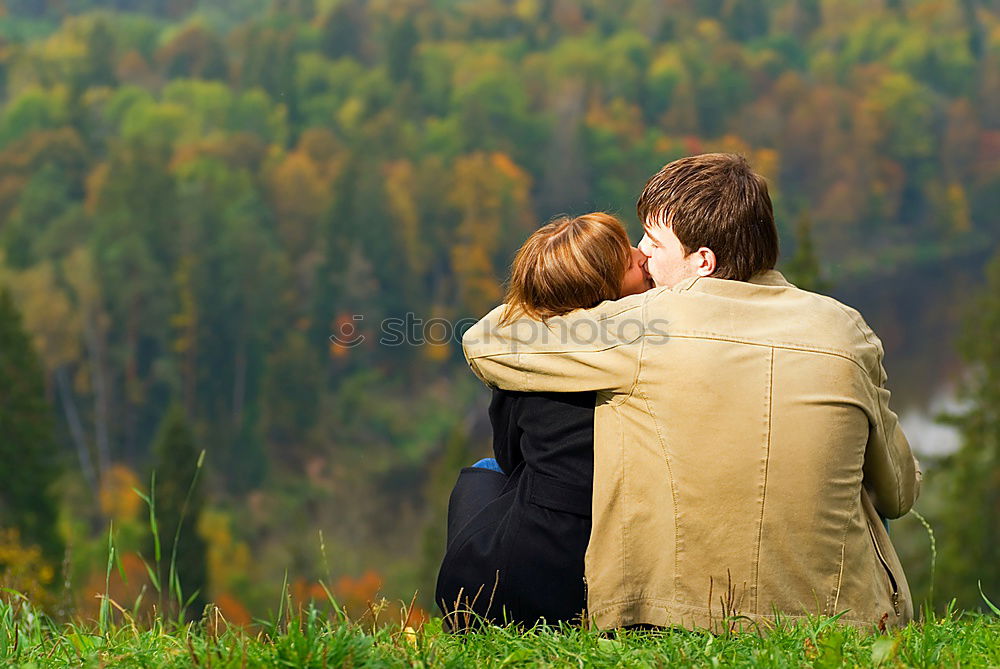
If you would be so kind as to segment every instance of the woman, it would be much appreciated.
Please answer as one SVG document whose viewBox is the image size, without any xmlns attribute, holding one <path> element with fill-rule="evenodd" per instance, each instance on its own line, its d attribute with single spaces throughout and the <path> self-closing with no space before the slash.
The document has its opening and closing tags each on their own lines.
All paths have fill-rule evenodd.
<svg viewBox="0 0 1000 669">
<path fill-rule="evenodd" d="M 462 470 L 449 502 L 447 551 L 438 576 L 436 599 L 452 629 L 463 629 L 480 620 L 533 624 L 541 619 L 551 624 L 579 620 L 585 608 L 584 557 L 589 539 L 593 472 L 593 443 L 594 393 L 529 393 L 494 390 L 490 409 L 495 459 L 486 459 Z M 653 286 L 644 266 L 645 256 L 630 245 L 625 229 L 617 219 L 601 212 L 559 219 L 537 230 L 519 250 L 513 263 L 502 324 L 524 315 L 540 320 L 647 290 Z"/>
</svg>

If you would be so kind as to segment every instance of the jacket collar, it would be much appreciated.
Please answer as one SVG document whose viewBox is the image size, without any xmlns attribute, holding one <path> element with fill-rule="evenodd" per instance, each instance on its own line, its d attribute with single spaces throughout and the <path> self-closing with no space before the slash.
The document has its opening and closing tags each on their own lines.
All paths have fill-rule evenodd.
<svg viewBox="0 0 1000 669">
<path fill-rule="evenodd" d="M 690 290 L 714 292 L 713 288 L 735 287 L 739 284 L 752 284 L 764 286 L 787 287 L 792 286 L 780 272 L 772 269 L 763 271 L 753 275 L 747 282 L 741 282 L 709 277 L 695 277 L 687 279 L 674 286 L 672 290 L 676 292 L 682 292 Z"/>
</svg>

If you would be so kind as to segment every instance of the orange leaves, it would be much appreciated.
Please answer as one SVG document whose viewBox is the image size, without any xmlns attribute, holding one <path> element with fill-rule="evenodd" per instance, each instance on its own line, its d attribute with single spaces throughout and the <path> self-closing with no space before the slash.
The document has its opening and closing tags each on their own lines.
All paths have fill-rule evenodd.
<svg viewBox="0 0 1000 669">
<path fill-rule="evenodd" d="M 248 610 L 241 601 L 231 594 L 227 592 L 222 592 L 214 598 L 214 604 L 219 610 L 222 616 L 229 625 L 246 626 L 252 622 L 252 618 Z"/>
<path fill-rule="evenodd" d="M 345 357 L 353 346 L 351 343 L 356 341 L 360 335 L 358 331 L 357 324 L 352 314 L 346 313 L 342 313 L 335 318 L 332 324 L 332 329 L 333 335 L 330 340 L 329 347 L 329 354 L 331 358 L 341 358 Z"/>
<path fill-rule="evenodd" d="M 369 569 L 358 577 L 342 576 L 338 579 L 333 588 L 333 593 L 339 604 L 355 615 L 359 614 L 367 609 L 369 603 L 374 601 L 382 585 L 382 578 L 375 570 Z"/>
<path fill-rule="evenodd" d="M 77 611 L 85 619 L 97 619 L 102 598 L 106 595 L 109 599 L 121 606 L 131 610 L 142 592 L 144 602 L 140 610 L 150 613 L 155 599 L 155 592 L 151 586 L 145 566 L 140 556 L 132 551 L 121 554 L 121 570 L 125 576 L 124 580 L 117 568 L 111 570 L 110 576 L 104 566 L 95 567 L 89 574 L 80 593 L 81 597 L 77 604 Z"/>
</svg>

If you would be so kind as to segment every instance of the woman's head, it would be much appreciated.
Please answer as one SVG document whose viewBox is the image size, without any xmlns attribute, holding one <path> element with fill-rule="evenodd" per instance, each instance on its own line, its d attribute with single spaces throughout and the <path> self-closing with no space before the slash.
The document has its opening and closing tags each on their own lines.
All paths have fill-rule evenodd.
<svg viewBox="0 0 1000 669">
<path fill-rule="evenodd" d="M 506 323 L 523 314 L 541 320 L 570 312 L 575 309 L 592 307 L 601 302 L 644 291 L 651 286 L 643 264 L 645 257 L 631 246 L 623 225 L 613 215 L 597 212 L 572 218 L 562 217 L 540 228 L 528 238 L 515 256 L 505 300 L 508 306 L 502 321 Z"/>
</svg>

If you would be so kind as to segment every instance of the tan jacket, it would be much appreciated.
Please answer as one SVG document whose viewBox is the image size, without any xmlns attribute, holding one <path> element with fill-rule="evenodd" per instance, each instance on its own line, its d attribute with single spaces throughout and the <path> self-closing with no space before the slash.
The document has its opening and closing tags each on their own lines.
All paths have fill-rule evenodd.
<svg viewBox="0 0 1000 669">
<path fill-rule="evenodd" d="M 914 613 L 901 565 L 875 510 L 892 519 L 908 513 L 918 493 L 920 473 L 895 415 L 889 408 L 882 345 L 858 313 L 834 300 L 793 287 L 775 270 L 743 282 L 706 278 L 691 279 L 671 289 L 660 288 L 540 323 L 524 319 L 497 329 L 502 305 L 466 332 L 462 345 L 473 371 L 488 384 L 520 391 L 596 391 L 593 529 L 586 556 L 589 616 L 599 629 L 638 624 L 718 629 L 739 617 L 767 625 L 778 612 L 783 618 L 844 612 L 841 621 L 857 625 L 904 625 Z"/>
</svg>

